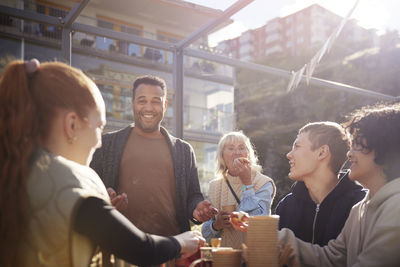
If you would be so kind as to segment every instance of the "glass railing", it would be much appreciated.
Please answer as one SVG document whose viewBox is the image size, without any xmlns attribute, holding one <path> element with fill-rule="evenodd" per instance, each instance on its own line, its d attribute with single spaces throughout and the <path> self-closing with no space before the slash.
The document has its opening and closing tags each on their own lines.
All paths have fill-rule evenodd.
<svg viewBox="0 0 400 267">
<path fill-rule="evenodd" d="M 209 109 L 200 107 L 188 106 L 184 106 L 183 122 L 185 130 L 189 130 L 213 133 L 225 133 L 233 130 L 235 119 L 234 113 L 221 111 L 214 108 Z M 97 85 L 101 91 L 106 107 L 106 111 L 107 117 L 111 117 L 122 120 L 133 121 L 133 116 L 131 102 L 131 89 L 109 85 L 99 84 Z M 173 129 L 174 123 L 174 118 L 166 113 L 162 123 L 162 125 L 169 129 Z"/>
<path fill-rule="evenodd" d="M 223 112 L 213 108 L 209 109 L 199 107 L 189 106 L 184 106 L 184 112 L 183 116 L 184 124 L 184 129 L 186 130 L 201 131 L 213 133 L 225 133 L 233 130 L 234 128 L 235 117 L 234 113 Z M 172 117 L 166 116 L 164 119 L 164 126 L 173 128 L 173 121 L 174 121 Z"/>
</svg>

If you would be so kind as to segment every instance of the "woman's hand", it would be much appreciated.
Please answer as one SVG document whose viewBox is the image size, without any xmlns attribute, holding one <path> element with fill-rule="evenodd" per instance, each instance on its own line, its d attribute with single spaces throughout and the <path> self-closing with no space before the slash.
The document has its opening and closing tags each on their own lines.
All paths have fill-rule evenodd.
<svg viewBox="0 0 400 267">
<path fill-rule="evenodd" d="M 230 218 L 230 213 L 222 210 L 221 211 L 220 210 L 216 216 L 216 217 L 215 221 L 212 226 L 214 229 L 219 231 L 225 228 L 231 227 Z"/>
<path fill-rule="evenodd" d="M 247 158 L 241 157 L 240 158 L 236 158 L 233 162 L 233 168 L 235 169 L 234 171 L 240 179 L 243 185 L 250 185 L 251 183 L 251 166 L 250 162 Z"/>
<path fill-rule="evenodd" d="M 247 232 L 248 225 L 247 220 L 248 216 L 246 215 L 247 218 L 244 217 L 246 216 L 240 216 L 239 212 L 232 212 L 230 215 L 230 222 L 234 229 L 238 231 L 245 232 Z"/>
<path fill-rule="evenodd" d="M 193 254 L 197 251 L 199 247 L 203 246 L 205 244 L 205 240 L 202 236 L 200 232 L 196 231 L 189 231 L 173 236 L 177 240 L 181 247 L 181 251 L 180 251 L 184 256 L 182 257 L 188 257 Z"/>
</svg>

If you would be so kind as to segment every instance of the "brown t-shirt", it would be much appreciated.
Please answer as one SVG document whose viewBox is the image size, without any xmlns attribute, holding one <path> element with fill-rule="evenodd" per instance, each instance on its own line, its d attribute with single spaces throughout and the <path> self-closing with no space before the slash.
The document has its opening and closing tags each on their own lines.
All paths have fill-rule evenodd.
<svg viewBox="0 0 400 267">
<path fill-rule="evenodd" d="M 168 144 L 164 137 L 154 138 L 148 138 L 140 135 L 132 131 L 128 139 L 121 159 L 119 183 L 119 193 L 125 192 L 128 197 L 128 208 L 123 214 L 140 229 L 145 232 L 165 236 L 174 235 L 180 233 L 176 215 L 177 210 L 176 187 L 172 158 Z"/>
</svg>

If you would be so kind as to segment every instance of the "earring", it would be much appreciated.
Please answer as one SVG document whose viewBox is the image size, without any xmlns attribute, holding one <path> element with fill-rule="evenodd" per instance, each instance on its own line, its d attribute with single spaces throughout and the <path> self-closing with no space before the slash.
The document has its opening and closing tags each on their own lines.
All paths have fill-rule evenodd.
<svg viewBox="0 0 400 267">
<path fill-rule="evenodd" d="M 73 138 L 68 138 L 68 142 L 69 144 L 73 144 L 77 139 L 77 137 L 75 136 L 71 137 Z"/>
</svg>

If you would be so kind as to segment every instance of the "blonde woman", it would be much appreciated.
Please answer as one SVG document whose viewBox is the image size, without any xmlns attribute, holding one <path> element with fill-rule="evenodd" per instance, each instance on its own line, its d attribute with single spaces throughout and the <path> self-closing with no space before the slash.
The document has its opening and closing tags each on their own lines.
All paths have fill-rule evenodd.
<svg viewBox="0 0 400 267">
<path fill-rule="evenodd" d="M 209 243 L 211 238 L 218 237 L 222 237 L 221 246 L 237 248 L 246 241 L 245 234 L 233 229 L 229 220 L 229 216 L 232 211 L 243 211 L 248 213 L 253 216 L 260 215 L 270 215 L 270 207 L 276 192 L 275 184 L 271 178 L 261 174 L 261 167 L 258 163 L 257 157 L 248 137 L 241 132 L 230 132 L 222 137 L 218 145 L 217 154 L 217 161 L 216 178 L 210 182 L 209 196 L 212 205 L 220 211 L 214 218 L 204 223 L 202 227 L 202 234 Z"/>
</svg>

